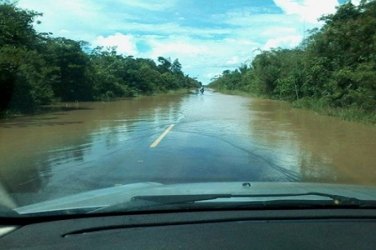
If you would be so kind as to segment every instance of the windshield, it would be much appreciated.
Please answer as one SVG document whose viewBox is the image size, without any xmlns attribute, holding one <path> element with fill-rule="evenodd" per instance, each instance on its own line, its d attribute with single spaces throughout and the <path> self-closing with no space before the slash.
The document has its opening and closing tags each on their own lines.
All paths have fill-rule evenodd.
<svg viewBox="0 0 376 250">
<path fill-rule="evenodd" d="M 22 0 L 14 1 L 0 0 L 0 217 L 49 213 L 60 215 L 105 212 L 133 211 L 156 209 L 212 208 L 227 206 L 277 207 L 312 206 L 373 206 L 376 199 L 376 28 L 376 0 L 314 0 L 197 1 L 193 0 L 133 1 L 107 1 L 85 0 L 70 1 Z"/>
</svg>

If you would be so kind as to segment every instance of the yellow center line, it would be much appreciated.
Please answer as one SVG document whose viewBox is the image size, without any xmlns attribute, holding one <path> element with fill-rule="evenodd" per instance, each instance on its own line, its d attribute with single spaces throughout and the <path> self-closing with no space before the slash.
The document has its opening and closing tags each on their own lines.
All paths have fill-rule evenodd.
<svg viewBox="0 0 376 250">
<path fill-rule="evenodd" d="M 172 124 L 156 139 L 150 146 L 150 148 L 154 148 L 158 146 L 159 144 L 163 139 L 172 129 L 172 128 L 176 125 Z"/>
</svg>

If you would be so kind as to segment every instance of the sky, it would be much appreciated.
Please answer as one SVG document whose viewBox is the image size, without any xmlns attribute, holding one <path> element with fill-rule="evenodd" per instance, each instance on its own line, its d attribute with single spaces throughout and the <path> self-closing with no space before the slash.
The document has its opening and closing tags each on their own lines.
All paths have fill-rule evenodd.
<svg viewBox="0 0 376 250">
<path fill-rule="evenodd" d="M 43 22 L 35 27 L 39 32 L 52 32 L 55 37 L 61 36 L 76 40 L 83 40 L 89 42 L 93 48 L 97 46 L 116 46 L 119 53 L 139 57 L 156 59 L 160 56 L 173 59 L 178 58 L 182 64 L 184 72 L 192 77 L 196 77 L 205 84 L 209 83 L 212 78 L 220 74 L 227 69 L 233 70 L 245 63 L 249 63 L 260 51 L 278 47 L 285 48 L 292 48 L 298 45 L 308 34 L 307 30 L 323 25 L 317 20 L 321 15 L 334 13 L 337 6 L 347 0 L 158 0 L 59 0 L 18 0 L 18 7 L 39 11 L 44 14 L 39 20 Z M 361 0 L 353 0 L 354 5 Z"/>
</svg>

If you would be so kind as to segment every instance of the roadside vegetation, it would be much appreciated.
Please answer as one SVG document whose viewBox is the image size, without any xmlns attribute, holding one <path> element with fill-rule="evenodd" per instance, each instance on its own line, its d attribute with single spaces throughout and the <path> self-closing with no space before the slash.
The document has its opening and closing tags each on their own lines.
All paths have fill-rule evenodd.
<svg viewBox="0 0 376 250">
<path fill-rule="evenodd" d="M 211 82 L 210 87 L 222 91 L 240 91 L 258 96 L 289 101 L 296 107 L 310 108 L 320 113 L 339 116 L 345 119 L 376 123 L 376 1 L 370 1 L 362 0 L 359 6 L 355 6 L 350 2 L 340 6 L 335 14 L 322 17 L 324 24 L 321 29 L 312 30 L 308 38 L 303 41 L 301 45 L 293 49 L 283 49 L 279 48 L 268 51 L 263 51 L 255 57 L 250 65 L 244 65 L 233 71 L 227 70 Z"/>
<path fill-rule="evenodd" d="M 114 48 L 105 48 L 99 47 L 91 50 L 89 44 L 83 41 L 76 41 L 61 37 L 53 37 L 51 33 L 38 33 L 33 26 L 40 24 L 35 20 L 43 14 L 32 11 L 21 9 L 14 4 L 4 0 L 0 0 L 0 117 L 12 113 L 18 113 L 33 112 L 43 105 L 47 105 L 59 101 L 79 101 L 102 100 L 140 95 L 149 95 L 154 93 L 198 86 L 199 82 L 183 73 L 181 64 L 177 58 L 172 62 L 169 58 L 159 57 L 157 63 L 150 59 L 137 58 L 118 54 Z"/>
</svg>

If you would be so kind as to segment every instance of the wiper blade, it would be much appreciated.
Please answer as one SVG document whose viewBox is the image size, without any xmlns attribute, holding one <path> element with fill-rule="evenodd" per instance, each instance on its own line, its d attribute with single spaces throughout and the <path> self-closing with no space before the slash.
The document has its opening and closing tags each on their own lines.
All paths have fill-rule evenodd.
<svg viewBox="0 0 376 250">
<path fill-rule="evenodd" d="M 16 217 L 20 215 L 15 211 L 14 210 L 9 208 L 5 206 L 0 204 L 0 216 L 3 217 Z"/>
<path fill-rule="evenodd" d="M 318 206 L 319 205 L 345 207 L 354 207 L 358 208 L 362 207 L 376 207 L 376 201 L 369 201 L 361 200 L 351 197 L 318 192 L 307 192 L 303 193 L 257 194 L 203 194 L 181 195 L 157 195 L 135 196 L 130 201 L 112 205 L 107 207 L 100 208 L 90 212 L 90 213 L 124 211 L 133 211 L 149 209 L 170 208 L 176 205 L 182 205 L 186 206 L 202 204 L 202 202 L 218 199 L 245 198 L 278 198 L 274 200 L 272 199 L 266 201 L 261 199 L 260 201 L 240 202 L 245 205 L 249 204 L 257 206 L 286 206 L 290 205 L 294 206 L 300 204 L 303 206 L 310 205 Z M 316 196 L 328 198 L 324 200 L 318 199 L 280 199 L 284 197 L 303 197 L 305 196 Z"/>
<path fill-rule="evenodd" d="M 201 201 L 208 200 L 213 200 L 219 198 L 230 198 L 234 197 L 233 195 L 229 194 L 200 194 L 196 195 L 162 195 L 140 196 L 136 196 L 132 197 L 133 201 L 137 200 L 141 200 L 159 203 L 163 204 L 178 203 L 185 203 Z"/>
<path fill-rule="evenodd" d="M 242 195 L 226 194 L 209 194 L 187 195 L 162 195 L 140 196 L 136 196 L 132 197 L 132 200 L 141 200 L 159 203 L 164 204 L 172 204 L 194 202 L 201 201 L 218 199 L 223 198 L 274 198 L 288 197 L 311 196 L 317 196 L 326 197 L 331 199 L 335 205 L 359 205 L 363 203 L 363 201 L 355 198 L 318 192 L 307 192 L 305 193 L 298 193 L 290 194 L 292 193 L 270 194 L 246 194 Z"/>
</svg>

